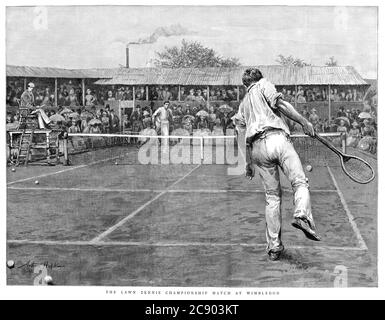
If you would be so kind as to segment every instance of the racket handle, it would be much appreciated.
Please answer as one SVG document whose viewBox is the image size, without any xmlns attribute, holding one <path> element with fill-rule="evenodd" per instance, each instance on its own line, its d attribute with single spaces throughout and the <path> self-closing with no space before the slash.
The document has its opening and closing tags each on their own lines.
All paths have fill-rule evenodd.
<svg viewBox="0 0 385 320">
<path fill-rule="evenodd" d="M 314 137 L 326 146 L 335 153 L 340 156 L 343 156 L 343 153 L 339 150 L 329 141 L 321 136 L 316 132 Z"/>
</svg>

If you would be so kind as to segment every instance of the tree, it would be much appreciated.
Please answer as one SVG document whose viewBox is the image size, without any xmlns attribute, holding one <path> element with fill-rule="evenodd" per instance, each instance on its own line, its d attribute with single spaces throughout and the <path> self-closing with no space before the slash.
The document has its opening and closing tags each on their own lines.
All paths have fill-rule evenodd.
<svg viewBox="0 0 385 320">
<path fill-rule="evenodd" d="M 312 64 L 307 63 L 303 60 L 298 58 L 293 57 L 292 55 L 288 56 L 283 56 L 285 55 L 280 54 L 276 60 L 280 65 L 287 66 L 293 66 L 300 67 L 309 66 Z"/>
<path fill-rule="evenodd" d="M 335 60 L 334 56 L 330 57 L 329 56 L 329 60 L 325 63 L 325 66 L 331 67 L 333 66 L 337 66 L 338 64 L 337 60 Z"/>
<path fill-rule="evenodd" d="M 198 42 L 189 42 L 183 39 L 181 48 L 176 46 L 170 47 L 165 47 L 164 52 L 156 52 L 157 58 L 155 61 L 155 65 L 159 67 L 172 68 L 182 68 L 193 67 L 197 68 L 208 67 L 236 67 L 241 65 L 238 58 L 225 58 L 219 55 L 212 49 L 204 46 Z"/>
</svg>

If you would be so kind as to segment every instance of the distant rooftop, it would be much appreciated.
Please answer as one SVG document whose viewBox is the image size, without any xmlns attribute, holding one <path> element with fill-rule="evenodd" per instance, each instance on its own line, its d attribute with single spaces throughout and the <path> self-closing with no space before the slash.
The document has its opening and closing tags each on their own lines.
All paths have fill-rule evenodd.
<svg viewBox="0 0 385 320">
<path fill-rule="evenodd" d="M 96 84 L 105 85 L 181 85 L 185 86 L 192 85 L 210 85 L 233 86 L 242 85 L 241 77 L 247 66 L 231 68 L 179 68 L 175 69 L 165 68 L 122 68 L 100 69 L 70 69 L 17 66 L 7 65 L 6 74 L 9 77 L 49 78 L 77 78 L 96 79 Z M 330 67 L 322 66 L 288 67 L 277 65 L 266 65 L 262 66 L 255 66 L 261 70 L 264 76 L 276 85 L 358 85 L 369 85 L 353 67 L 349 66 L 342 66 Z"/>
</svg>

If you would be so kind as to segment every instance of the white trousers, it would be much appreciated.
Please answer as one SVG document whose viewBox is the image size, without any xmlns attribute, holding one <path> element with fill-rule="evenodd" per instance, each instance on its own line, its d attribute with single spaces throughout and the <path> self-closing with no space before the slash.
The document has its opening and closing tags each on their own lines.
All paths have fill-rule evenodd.
<svg viewBox="0 0 385 320">
<path fill-rule="evenodd" d="M 46 114 L 44 110 L 40 109 L 37 109 L 30 114 L 33 114 L 37 113 L 39 125 L 40 130 L 45 128 L 45 124 L 49 124 L 50 123 L 50 119 L 49 118 Z"/>
<path fill-rule="evenodd" d="M 282 193 L 280 181 L 279 167 L 281 169 L 290 182 L 294 193 L 294 217 L 306 217 L 313 225 L 314 223 L 312 215 L 308 180 L 305 175 L 300 159 L 290 140 L 290 138 L 283 130 L 274 131 L 268 132 L 265 137 L 258 140 L 253 143 L 252 160 L 257 167 L 265 189 L 266 205 L 265 211 L 266 217 L 266 224 L 267 252 L 271 251 L 275 252 L 283 250 L 281 236 L 282 214 L 281 215 Z"/>
</svg>

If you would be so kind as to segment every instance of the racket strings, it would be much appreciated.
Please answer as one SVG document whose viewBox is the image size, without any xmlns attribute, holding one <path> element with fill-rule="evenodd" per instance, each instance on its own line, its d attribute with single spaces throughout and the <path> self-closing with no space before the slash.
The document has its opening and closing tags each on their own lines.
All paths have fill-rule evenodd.
<svg viewBox="0 0 385 320">
<path fill-rule="evenodd" d="M 357 158 L 347 158 L 343 163 L 343 165 L 347 173 L 354 179 L 359 182 L 364 183 L 369 182 L 373 177 L 373 170 L 370 165 L 369 165 L 365 162 Z"/>
</svg>

